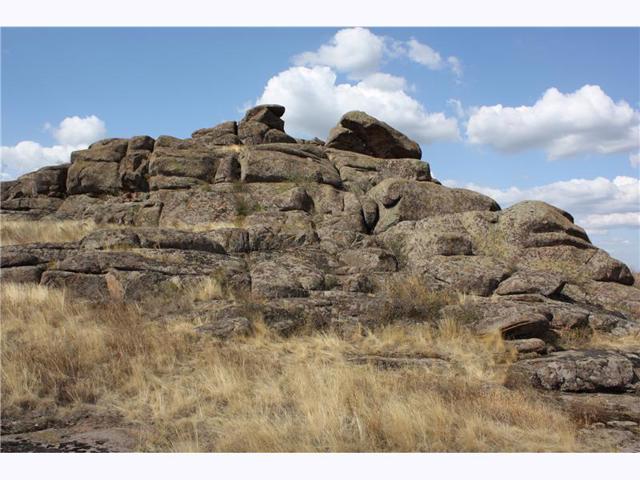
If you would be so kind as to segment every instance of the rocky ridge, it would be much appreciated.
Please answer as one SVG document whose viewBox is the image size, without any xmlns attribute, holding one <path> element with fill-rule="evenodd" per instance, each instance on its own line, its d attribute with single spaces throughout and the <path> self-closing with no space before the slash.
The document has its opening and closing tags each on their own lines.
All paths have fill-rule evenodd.
<svg viewBox="0 0 640 480">
<path fill-rule="evenodd" d="M 520 355 L 507 376 L 508 386 L 528 385 L 550 395 L 571 408 L 588 403 L 593 422 L 622 422 L 637 433 L 640 386 L 640 354 L 621 350 L 563 350 L 558 339 L 579 332 L 599 331 L 622 336 L 640 332 L 640 292 L 628 267 L 593 245 L 569 213 L 539 201 L 522 202 L 504 210 L 491 198 L 469 190 L 445 187 L 433 177 L 418 144 L 388 125 L 362 112 L 347 112 L 325 141 L 296 139 L 285 133 L 282 105 L 262 105 L 250 109 L 242 119 L 195 131 L 188 140 L 166 136 L 100 140 L 85 150 L 73 152 L 70 164 L 46 167 L 1 185 L 1 218 L 35 220 L 92 220 L 105 226 L 74 243 L 40 243 L 2 246 L 0 273 L 3 282 L 33 282 L 67 289 L 79 297 L 94 301 L 143 302 L 153 306 L 162 296 L 176 299 L 150 311 L 160 319 L 179 315 L 203 318 L 200 332 L 226 338 L 252 331 L 256 307 L 267 326 L 285 335 L 303 328 L 348 328 L 391 321 L 415 321 L 421 317 L 398 306 L 388 287 L 415 278 L 431 291 L 465 293 L 465 303 L 454 302 L 439 309 L 437 315 L 461 318 L 480 335 L 499 331 Z M 197 303 L 193 309 L 185 312 L 179 299 L 186 289 L 213 278 L 222 294 Z"/>
</svg>

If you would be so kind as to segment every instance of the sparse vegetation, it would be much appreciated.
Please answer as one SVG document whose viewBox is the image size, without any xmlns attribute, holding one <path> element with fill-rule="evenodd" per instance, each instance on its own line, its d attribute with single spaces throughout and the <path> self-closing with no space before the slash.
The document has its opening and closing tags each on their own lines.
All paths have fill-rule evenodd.
<svg viewBox="0 0 640 480">
<path fill-rule="evenodd" d="M 562 333 L 562 345 L 564 348 L 579 349 L 607 349 L 629 351 L 635 352 L 640 351 L 640 332 L 635 332 L 624 335 L 613 335 L 608 333 L 596 331 L 587 327 L 585 328 L 573 329 Z"/>
<path fill-rule="evenodd" d="M 527 267 L 533 270 L 548 271 L 561 274 L 568 282 L 580 286 L 592 280 L 589 275 L 588 271 L 580 265 L 573 262 L 560 259 L 552 259 L 554 260 L 540 258 L 527 261 Z"/>
<path fill-rule="evenodd" d="M 381 322 L 386 324 L 403 319 L 411 321 L 435 323 L 440 318 L 441 310 L 446 306 L 455 302 L 457 298 L 455 294 L 445 290 L 435 291 L 428 288 L 419 276 L 410 276 L 392 279 L 384 287 L 386 293 L 390 300 L 383 312 L 381 312 Z"/>
<path fill-rule="evenodd" d="M 6 221 L 4 220 L 0 222 L 0 245 L 21 244 L 43 242 L 66 242 L 77 241 L 93 231 L 100 228 L 117 228 L 112 223 L 108 226 L 100 225 L 91 220 L 81 221 L 73 221 L 69 220 L 61 221 L 26 221 L 14 220 Z"/>
<path fill-rule="evenodd" d="M 348 338 L 328 332 L 282 338 L 264 328 L 256 328 L 253 336 L 226 342 L 195 333 L 190 322 L 162 323 L 145 321 L 144 312 L 133 306 L 99 306 L 71 301 L 64 292 L 37 286 L 7 284 L 2 287 L 2 414 L 5 418 L 25 410 L 77 408 L 90 402 L 100 409 L 118 412 L 126 424 L 134 425 L 140 449 L 150 451 L 579 451 L 574 423 L 558 411 L 525 391 L 509 391 L 500 385 L 508 359 L 500 337 L 476 338 L 452 319 L 420 324 L 393 325 L 351 334 Z M 446 358 L 452 366 L 442 372 L 416 365 L 390 371 L 348 361 L 353 354 Z M 217 284 L 203 285 L 201 295 L 218 295 Z"/>
</svg>

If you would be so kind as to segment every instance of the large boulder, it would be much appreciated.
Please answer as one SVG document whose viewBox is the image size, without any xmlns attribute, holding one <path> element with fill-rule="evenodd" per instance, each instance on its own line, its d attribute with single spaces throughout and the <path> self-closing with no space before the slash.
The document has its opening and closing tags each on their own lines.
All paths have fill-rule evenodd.
<svg viewBox="0 0 640 480">
<path fill-rule="evenodd" d="M 417 220 L 434 216 L 471 211 L 496 211 L 501 209 L 493 199 L 479 193 L 464 189 L 452 189 L 430 182 L 421 182 L 394 178 L 390 178 L 382 181 L 368 192 L 367 196 L 378 204 L 379 220 L 373 233 L 380 233 L 400 222 L 408 220 Z"/>
<path fill-rule="evenodd" d="M 508 242 L 521 247 L 530 248 L 568 245 L 588 249 L 593 247 L 585 231 L 580 227 L 574 224 L 572 216 L 566 212 L 543 202 L 537 201 L 524 201 L 504 210 L 500 216 L 500 227 Z"/>
<path fill-rule="evenodd" d="M 238 136 L 244 145 L 255 145 L 265 143 L 296 143 L 296 140 L 288 135 L 284 131 L 284 122 L 281 118 L 285 111 L 285 107 L 278 105 L 259 105 L 247 111 L 242 121 L 238 124 L 237 131 Z"/>
<path fill-rule="evenodd" d="M 351 111 L 342 116 L 337 126 L 331 130 L 326 142 L 326 147 L 361 153 L 375 157 L 388 159 L 395 158 L 409 158 L 420 159 L 422 154 L 420 146 L 403 134 L 387 124 L 361 111 Z"/>
<path fill-rule="evenodd" d="M 149 164 L 149 172 L 152 189 L 173 188 L 188 188 L 202 183 L 200 182 L 214 183 L 217 169 L 222 158 L 235 157 L 238 151 L 230 147 L 207 147 L 191 139 L 185 140 L 164 136 L 157 138 L 154 150 L 150 157 Z M 164 180 L 172 178 L 171 182 Z"/>
<path fill-rule="evenodd" d="M 151 228 L 124 228 L 117 229 L 98 230 L 87 235 L 81 242 L 82 248 L 96 250 L 143 248 L 152 248 L 190 250 L 196 250 L 215 253 L 225 253 L 224 248 L 213 238 L 209 236 L 206 232 L 198 233 L 169 229 Z"/>
<path fill-rule="evenodd" d="M 558 271 L 570 279 L 582 281 L 588 280 L 609 281 L 629 285 L 633 284 L 633 277 L 628 267 L 592 245 L 585 231 L 573 222 L 573 217 L 566 212 L 543 202 L 535 201 L 525 201 L 517 204 L 501 212 L 496 230 L 493 235 L 487 236 L 497 245 L 502 254 L 517 260 L 520 267 L 533 269 Z"/>
<path fill-rule="evenodd" d="M 320 266 L 308 255 L 295 253 L 274 255 L 273 253 L 256 253 L 251 255 L 250 262 L 251 266 L 252 292 L 257 295 L 268 298 L 303 297 L 309 296 L 309 290 L 325 290 L 325 275 Z"/>
<path fill-rule="evenodd" d="M 66 188 L 68 194 L 118 194 L 122 187 L 122 183 L 120 171 L 120 162 L 127 152 L 129 140 L 125 139 L 105 139 L 93 144 L 87 149 L 71 152 L 71 165 L 67 171 Z"/>
<path fill-rule="evenodd" d="M 530 294 L 540 294 L 548 297 L 560 292 L 565 284 L 560 275 L 549 272 L 527 271 L 519 271 L 501 283 L 496 292 L 499 295 Z"/>
<path fill-rule="evenodd" d="M 460 218 L 460 214 L 448 214 L 444 215 L 428 217 L 417 221 L 403 221 L 393 226 L 380 234 L 379 238 L 387 247 L 391 249 L 408 265 L 418 265 L 422 260 L 434 255 L 450 256 L 455 255 L 470 255 L 474 254 L 472 239 Z"/>
<path fill-rule="evenodd" d="M 119 170 L 123 189 L 131 192 L 144 191 L 148 191 L 148 173 L 149 157 L 155 145 L 155 140 L 148 136 L 136 136 L 129 140 L 127 152 L 120 162 Z"/>
<path fill-rule="evenodd" d="M 285 153 L 280 149 L 271 150 L 246 148 L 240 154 L 239 161 L 241 168 L 241 180 L 247 182 L 282 182 L 313 183 L 324 183 L 336 186 L 341 186 L 340 175 L 330 161 L 300 150 L 298 154 Z"/>
<path fill-rule="evenodd" d="M 87 161 L 77 159 L 69 166 L 67 181 L 67 192 L 70 194 L 116 194 L 120 191 L 122 186 L 121 177 L 119 169 L 119 162 L 105 161 Z"/>
<path fill-rule="evenodd" d="M 207 145 L 238 145 L 242 143 L 238 135 L 238 124 L 234 121 L 228 121 L 215 126 L 215 127 L 196 130 L 191 136 L 199 143 Z"/>
<path fill-rule="evenodd" d="M 546 357 L 526 360 L 515 363 L 511 368 L 507 377 L 507 385 L 527 385 L 546 390 L 559 390 L 565 392 L 600 392 L 623 391 L 631 386 L 634 379 L 633 364 L 625 355 L 610 351 L 594 350 L 580 351 L 570 350 L 551 354 Z"/>
<path fill-rule="evenodd" d="M 68 164 L 63 164 L 44 167 L 34 172 L 23 175 L 13 182 L 3 182 L 2 193 L 2 201 L 26 197 L 34 197 L 40 195 L 54 197 L 64 197 L 66 190 L 66 183 Z"/>
<path fill-rule="evenodd" d="M 348 151 L 333 149 L 328 149 L 326 154 L 338 170 L 342 180 L 350 189 L 363 193 L 369 190 L 386 178 L 399 178 L 420 181 L 432 181 L 429 164 L 423 161 L 411 158 L 383 159 Z"/>
<path fill-rule="evenodd" d="M 502 281 L 507 278 L 510 272 L 510 267 L 499 260 L 491 257 L 479 256 L 456 255 L 452 256 L 435 255 L 422 259 L 419 263 L 407 265 L 410 269 L 426 278 L 431 279 L 447 289 L 482 296 L 490 296 Z"/>
</svg>

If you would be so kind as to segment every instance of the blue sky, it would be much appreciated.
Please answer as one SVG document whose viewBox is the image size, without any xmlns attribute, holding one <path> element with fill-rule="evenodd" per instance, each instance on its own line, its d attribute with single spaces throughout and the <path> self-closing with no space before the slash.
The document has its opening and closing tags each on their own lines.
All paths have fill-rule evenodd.
<svg viewBox="0 0 640 480">
<path fill-rule="evenodd" d="M 240 117 L 242 109 L 263 100 L 287 105 L 286 129 L 295 135 L 324 137 L 343 111 L 356 108 L 370 112 L 418 140 L 436 176 L 450 185 L 469 186 L 493 195 L 503 207 L 527 198 L 546 200 L 570 211 L 598 245 L 640 270 L 640 206 L 638 154 L 640 114 L 640 29 L 582 28 L 380 28 L 358 29 L 324 28 L 190 28 L 2 29 L 2 177 L 11 178 L 44 164 L 64 161 L 70 151 L 103 136 L 125 137 L 139 134 L 189 136 L 193 130 Z"/>
</svg>

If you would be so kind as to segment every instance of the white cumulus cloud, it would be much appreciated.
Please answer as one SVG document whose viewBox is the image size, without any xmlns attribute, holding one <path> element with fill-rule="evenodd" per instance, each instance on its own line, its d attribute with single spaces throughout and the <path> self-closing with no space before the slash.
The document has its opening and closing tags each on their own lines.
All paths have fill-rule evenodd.
<svg viewBox="0 0 640 480">
<path fill-rule="evenodd" d="M 48 124 L 44 127 L 51 131 L 53 136 L 59 143 L 51 146 L 44 146 L 37 142 L 29 140 L 22 141 L 13 146 L 0 146 L 0 179 L 5 180 L 11 179 L 45 166 L 69 162 L 71 152 L 86 148 L 91 143 L 106 136 L 106 127 L 104 122 L 95 115 L 81 118 L 77 116 L 69 117 L 62 120 L 57 127 L 52 127 Z"/>
<path fill-rule="evenodd" d="M 640 227 L 640 212 L 628 212 L 624 213 L 596 214 L 587 215 L 582 221 L 582 227 L 589 229 L 598 229 L 617 228 Z"/>
<path fill-rule="evenodd" d="M 104 138 L 106 134 L 106 125 L 101 119 L 94 115 L 83 117 L 76 116 L 68 117 L 62 120 L 57 128 L 53 129 L 53 136 L 61 145 L 68 145 L 89 144 L 94 142 L 99 139 Z"/>
<path fill-rule="evenodd" d="M 449 56 L 445 58 L 436 50 L 430 46 L 419 41 L 412 37 L 409 41 L 403 42 L 395 40 L 389 41 L 388 51 L 394 56 L 405 56 L 414 62 L 424 66 L 431 70 L 436 70 L 449 69 L 459 81 L 463 74 L 463 69 L 461 60 L 454 56 Z"/>
<path fill-rule="evenodd" d="M 635 110 L 625 101 L 614 102 L 598 85 L 586 85 L 572 93 L 563 93 L 555 88 L 549 88 L 533 106 L 506 107 L 502 105 L 484 106 L 475 109 L 470 116 L 467 126 L 467 137 L 472 144 L 486 144 L 501 152 L 512 153 L 534 148 L 544 148 L 550 160 L 588 153 L 610 154 L 637 151 L 640 145 L 640 112 Z"/>
<path fill-rule="evenodd" d="M 338 83 L 335 71 L 325 66 L 309 67 L 293 67 L 276 75 L 270 79 L 257 103 L 278 103 L 286 106 L 285 119 L 288 131 L 301 136 L 317 136 L 325 139 L 328 132 L 337 122 L 341 115 L 350 110 L 362 110 L 386 122 L 421 143 L 427 144 L 437 140 L 457 140 L 459 136 L 457 120 L 446 116 L 442 113 L 431 113 L 419 102 L 406 93 L 404 79 L 385 74 L 375 74 L 356 83 Z"/>
<path fill-rule="evenodd" d="M 547 202 L 578 216 L 585 216 L 595 214 L 630 213 L 640 211 L 640 179 L 626 176 L 617 176 L 611 180 L 603 177 L 599 177 L 592 179 L 571 179 L 525 189 L 514 187 L 503 189 L 494 188 L 468 183 L 463 187 L 481 192 L 492 197 L 503 207 L 525 200 L 538 200 Z M 461 186 L 458 182 L 451 180 L 443 182 L 449 186 Z"/>
<path fill-rule="evenodd" d="M 340 72 L 348 73 L 355 78 L 377 71 L 384 55 L 384 39 L 363 28 L 350 28 L 339 30 L 328 44 L 320 46 L 318 50 L 312 52 L 308 51 L 297 55 L 293 59 L 294 64 L 305 66 L 328 66 Z"/>
<path fill-rule="evenodd" d="M 596 244 L 604 248 L 634 268 L 640 268 L 639 242 L 640 238 L 640 179 L 626 176 L 619 176 L 612 179 L 600 177 L 592 179 L 575 179 L 557 182 L 525 189 L 514 187 L 503 189 L 480 186 L 472 183 L 462 184 L 453 180 L 447 180 L 443 182 L 447 186 L 468 188 L 485 194 L 492 197 L 504 208 L 525 200 L 540 200 L 561 208 L 574 215 L 575 223 L 586 229 L 589 236 L 596 236 Z M 611 229 L 628 237 L 624 244 L 612 237 Z"/>
<path fill-rule="evenodd" d="M 320 46 L 317 50 L 304 52 L 293 57 L 294 66 L 273 76 L 267 83 L 256 103 L 278 103 L 287 107 L 284 118 L 289 132 L 298 136 L 314 136 L 325 138 L 330 130 L 344 113 L 351 110 L 362 110 L 386 122 L 407 134 L 419 142 L 427 144 L 437 140 L 456 141 L 460 139 L 457 119 L 440 112 L 431 112 L 410 94 L 413 88 L 403 77 L 380 71 L 385 59 L 402 56 L 432 69 L 450 68 L 458 77 L 462 72 L 461 62 L 455 57 L 444 57 L 432 48 L 414 39 L 405 42 L 377 35 L 364 28 L 346 28 L 338 31 L 328 43 Z M 338 74 L 345 74 L 348 80 L 338 81 Z"/>
<path fill-rule="evenodd" d="M 407 43 L 407 55 L 410 59 L 431 69 L 441 69 L 445 65 L 440 54 L 428 45 L 422 43 L 412 38 Z"/>
</svg>

